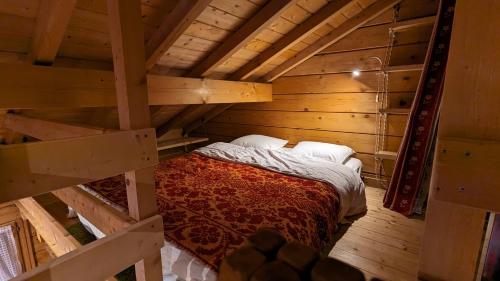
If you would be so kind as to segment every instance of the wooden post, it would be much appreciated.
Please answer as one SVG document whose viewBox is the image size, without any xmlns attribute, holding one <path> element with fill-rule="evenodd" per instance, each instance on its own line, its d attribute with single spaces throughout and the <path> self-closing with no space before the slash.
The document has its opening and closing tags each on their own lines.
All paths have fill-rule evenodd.
<svg viewBox="0 0 500 281">
<path fill-rule="evenodd" d="M 427 280 L 475 280 L 478 261 L 485 228 L 487 211 L 498 211 L 498 201 L 500 197 L 498 168 L 499 164 L 497 157 L 499 153 L 500 129 L 498 110 L 500 103 L 500 37 L 496 33 L 499 23 L 500 1 L 489 1 L 460 0 L 455 3 L 451 41 L 442 98 L 435 156 L 428 209 L 426 213 L 426 223 L 420 255 L 419 275 Z"/>
<path fill-rule="evenodd" d="M 141 12 L 141 4 L 139 0 L 131 1 L 107 0 L 108 8 L 110 29 L 117 94 L 117 102 L 121 129 L 145 128 L 151 126 L 147 90 L 147 83 L 145 65 L 144 33 Z M 140 220 L 150 217 L 157 213 L 155 194 L 154 167 L 125 173 L 129 213 L 133 218 Z M 135 266 L 137 280 L 146 281 L 162 280 L 160 251 L 144 259 Z"/>
</svg>

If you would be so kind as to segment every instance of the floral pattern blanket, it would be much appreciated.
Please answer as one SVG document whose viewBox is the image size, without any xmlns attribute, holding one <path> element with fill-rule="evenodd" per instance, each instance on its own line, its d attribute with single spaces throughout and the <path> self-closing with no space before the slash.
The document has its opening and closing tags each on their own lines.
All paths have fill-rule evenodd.
<svg viewBox="0 0 500 281">
<path fill-rule="evenodd" d="M 194 152 L 180 157 L 160 162 L 155 171 L 157 203 L 164 222 L 165 239 L 190 252 L 216 271 L 223 257 L 243 244 L 246 237 L 261 227 L 270 227 L 280 231 L 288 240 L 298 240 L 320 251 L 331 244 L 338 220 L 340 201 L 338 192 L 327 183 L 283 174 L 248 165 L 218 160 Z M 126 208 L 127 204 L 124 176 L 117 176 L 86 185 L 112 202 Z"/>
</svg>

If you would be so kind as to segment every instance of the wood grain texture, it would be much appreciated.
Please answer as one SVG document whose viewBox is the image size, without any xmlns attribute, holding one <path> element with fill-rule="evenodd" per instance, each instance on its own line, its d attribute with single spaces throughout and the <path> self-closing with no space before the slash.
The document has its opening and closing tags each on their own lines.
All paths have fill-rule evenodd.
<svg viewBox="0 0 500 281">
<path fill-rule="evenodd" d="M 150 70 L 158 61 L 183 34 L 187 29 L 208 5 L 212 0 L 198 0 L 196 1 L 179 1 L 173 10 L 165 16 L 161 24 L 148 40 L 145 47 L 146 51 L 146 69 Z"/>
<path fill-rule="evenodd" d="M 112 107 L 125 101 L 117 102 L 116 95 L 117 87 L 125 87 L 124 83 L 118 83 L 116 87 L 114 73 L 109 71 L 52 67 L 31 66 L 23 64 L 0 64 L 0 89 L 5 95 L 0 96 L 0 109 L 45 108 Z M 270 101 L 272 88 L 271 84 L 176 77 L 142 74 L 135 78 L 137 85 L 148 89 L 141 90 L 141 94 L 133 95 L 136 105 L 140 102 L 146 104 L 141 113 L 149 115 L 147 104 L 154 105 L 173 105 L 188 104 L 248 102 Z M 149 126 L 149 122 L 141 121 Z"/>
<path fill-rule="evenodd" d="M 52 64 L 56 57 L 60 46 L 73 13 L 77 0 L 41 0 L 36 23 L 36 27 L 34 31 L 31 52 L 31 59 L 33 63 L 44 64 Z"/>
<path fill-rule="evenodd" d="M 55 260 L 47 262 L 31 271 L 23 274 L 12 279 L 16 281 L 25 280 L 61 281 L 66 280 L 103 280 L 116 274 L 130 265 L 141 260 L 145 256 L 149 256 L 160 250 L 164 243 L 162 219 L 161 216 L 157 215 L 137 223 L 127 228 L 105 237 L 94 242 L 83 246 L 76 250 Z M 95 256 L 115 255 L 120 253 L 121 259 L 114 259 L 108 258 L 105 263 L 95 263 Z M 74 269 L 80 271 L 86 271 L 86 274 L 75 275 Z M 122 245 L 127 245 L 126 249 Z"/>
<path fill-rule="evenodd" d="M 201 62 L 196 65 L 193 69 L 189 71 L 188 76 L 193 77 L 204 77 L 208 75 L 210 71 L 218 66 L 230 57 L 263 30 L 269 26 L 272 22 L 279 18 L 281 13 L 296 3 L 296 0 L 271 0 L 249 20 L 246 22 L 228 38 L 227 37 L 220 46 L 212 52 Z"/>
<path fill-rule="evenodd" d="M 354 1 L 343 0 L 341 1 L 337 1 L 331 2 L 323 7 L 322 9 L 310 17 L 300 25 L 295 28 L 288 33 L 249 62 L 235 72 L 230 77 L 231 80 L 245 80 L 256 71 L 265 64 L 280 55 L 290 47 L 296 44 L 312 33 L 321 26 L 339 13 L 341 9 Z"/>
<path fill-rule="evenodd" d="M 366 279 L 377 278 L 384 280 L 401 280 L 410 281 L 417 280 L 417 269 L 419 258 L 420 238 L 423 232 L 424 222 L 420 217 L 410 219 L 402 215 L 384 208 L 382 203 L 385 190 L 367 186 L 366 193 L 368 210 L 366 214 L 355 218 L 349 218 L 354 222 L 350 225 L 341 227 L 340 236 L 330 252 L 329 256 L 350 264 L 363 271 Z"/>
<path fill-rule="evenodd" d="M 42 142 L 35 142 L 27 144 L 19 144 L 0 147 L 0 157 L 4 163 L 11 163 L 0 170 L 1 194 L 0 198 L 3 202 L 43 193 L 60 188 L 92 181 L 119 174 L 129 170 L 151 167 L 157 163 L 156 141 L 153 137 L 154 133 L 152 129 L 143 129 L 145 130 L 130 131 L 111 133 L 102 135 Z M 121 158 L 121 161 L 114 161 Z"/>
<path fill-rule="evenodd" d="M 375 3 L 359 13 L 357 16 L 347 21 L 335 29 L 327 35 L 305 49 L 301 51 L 291 59 L 288 60 L 267 74 L 264 78 L 265 81 L 272 81 L 291 69 L 323 50 L 330 45 L 340 40 L 364 24 L 373 19 L 400 2 L 400 0 L 383 0 Z"/>
</svg>

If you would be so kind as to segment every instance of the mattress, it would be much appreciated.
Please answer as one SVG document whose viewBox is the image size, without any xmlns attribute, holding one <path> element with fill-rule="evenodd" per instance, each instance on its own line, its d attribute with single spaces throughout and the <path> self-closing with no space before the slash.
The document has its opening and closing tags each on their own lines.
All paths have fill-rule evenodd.
<svg viewBox="0 0 500 281">
<path fill-rule="evenodd" d="M 216 270 L 222 258 L 243 243 L 245 238 L 260 227 L 273 227 L 290 240 L 297 240 L 319 250 L 332 243 L 333 235 L 337 224 L 344 215 L 364 210 L 366 206 L 362 182 L 358 175 L 350 168 L 305 159 L 268 151 L 248 150 L 228 144 L 214 144 L 187 155 L 161 162 L 155 171 L 157 202 L 164 221 L 166 242 L 162 250 L 162 260 L 165 280 L 216 280 Z M 93 183 L 84 187 L 88 191 L 119 210 L 126 211 L 126 192 L 123 177 L 116 177 Z M 98 237 L 104 235 L 80 215 L 83 224 Z"/>
</svg>

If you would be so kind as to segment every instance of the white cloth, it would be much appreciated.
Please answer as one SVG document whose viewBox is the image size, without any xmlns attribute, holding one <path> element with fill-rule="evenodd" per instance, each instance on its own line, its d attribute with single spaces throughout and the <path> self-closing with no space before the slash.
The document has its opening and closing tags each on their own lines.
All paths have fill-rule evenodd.
<svg viewBox="0 0 500 281">
<path fill-rule="evenodd" d="M 12 230 L 12 226 L 8 225 L 0 228 L 0 281 L 4 281 L 9 280 L 13 278 L 22 272 L 21 268 L 22 269 L 17 251 L 17 249 L 13 231 Z"/>
<path fill-rule="evenodd" d="M 282 150 L 272 150 L 257 148 L 247 148 L 228 143 L 218 142 L 195 150 L 196 152 L 209 157 L 222 160 L 246 164 L 263 168 L 284 174 L 291 175 L 326 182 L 335 188 L 340 195 L 341 207 L 339 218 L 341 220 L 346 216 L 358 214 L 364 212 L 366 208 L 365 186 L 360 176 L 352 169 L 342 164 L 314 157 L 289 153 Z"/>
</svg>

